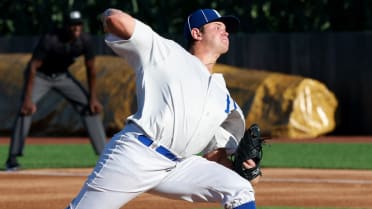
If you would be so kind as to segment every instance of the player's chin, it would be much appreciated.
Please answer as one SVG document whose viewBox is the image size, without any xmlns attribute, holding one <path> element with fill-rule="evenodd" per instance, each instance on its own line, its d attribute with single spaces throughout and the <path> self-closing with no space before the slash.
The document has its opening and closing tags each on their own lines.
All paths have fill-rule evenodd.
<svg viewBox="0 0 372 209">
<path fill-rule="evenodd" d="M 257 177 L 251 180 L 250 179 L 250 183 L 253 185 L 251 186 L 255 186 L 259 183 L 261 176 L 257 176 Z"/>
<path fill-rule="evenodd" d="M 229 49 L 229 45 L 227 44 L 223 44 L 220 48 L 221 54 L 223 54 L 227 53 Z"/>
</svg>

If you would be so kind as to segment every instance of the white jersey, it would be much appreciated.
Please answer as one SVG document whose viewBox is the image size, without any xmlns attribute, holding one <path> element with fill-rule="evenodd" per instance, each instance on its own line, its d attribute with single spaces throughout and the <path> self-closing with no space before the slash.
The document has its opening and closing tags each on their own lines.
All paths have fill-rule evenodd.
<svg viewBox="0 0 372 209">
<path fill-rule="evenodd" d="M 108 46 L 121 57 L 127 60 L 136 73 L 136 89 L 138 109 L 136 113 L 130 116 L 128 120 L 138 125 L 147 136 L 167 147 L 180 156 L 185 157 L 220 147 L 225 147 L 232 152 L 243 135 L 245 128 L 245 121 L 241 109 L 231 97 L 228 91 L 222 74 L 210 74 L 207 68 L 199 59 L 188 52 L 181 46 L 173 41 L 164 38 L 154 32 L 151 28 L 137 19 L 134 32 L 130 39 L 124 40 L 109 33 L 105 39 Z"/>
</svg>

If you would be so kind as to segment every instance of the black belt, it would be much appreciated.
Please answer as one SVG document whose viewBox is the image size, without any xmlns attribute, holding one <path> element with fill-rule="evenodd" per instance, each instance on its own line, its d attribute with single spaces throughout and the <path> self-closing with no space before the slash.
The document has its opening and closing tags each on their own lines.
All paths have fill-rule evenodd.
<svg viewBox="0 0 372 209">
<path fill-rule="evenodd" d="M 48 74 L 41 72 L 40 72 L 37 74 L 44 78 L 49 79 L 55 79 L 63 75 L 66 75 L 67 73 L 67 72 L 51 73 L 52 74 L 48 73 Z"/>
<path fill-rule="evenodd" d="M 161 145 L 160 145 L 156 147 L 155 146 L 154 150 L 167 158 L 173 161 L 179 161 L 180 159 L 174 154 L 165 147 Z M 146 146 L 149 147 L 153 144 L 154 144 L 154 141 L 146 136 L 144 135 L 140 135 L 139 137 L 138 135 L 138 140 Z"/>
</svg>

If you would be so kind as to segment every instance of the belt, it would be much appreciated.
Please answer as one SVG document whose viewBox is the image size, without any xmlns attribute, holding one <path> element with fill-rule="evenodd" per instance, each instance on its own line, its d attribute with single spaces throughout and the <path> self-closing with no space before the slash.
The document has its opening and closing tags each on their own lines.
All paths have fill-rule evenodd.
<svg viewBox="0 0 372 209">
<path fill-rule="evenodd" d="M 180 160 L 178 157 L 165 147 L 161 145 L 157 145 L 153 140 L 144 135 L 140 135 L 139 137 L 138 135 L 138 140 L 143 144 L 148 147 L 150 147 L 154 149 L 155 151 L 164 156 L 172 161 L 178 161 Z"/>
<path fill-rule="evenodd" d="M 46 79 L 53 79 L 53 80 L 58 78 L 63 75 L 66 75 L 66 72 L 58 73 L 46 74 L 42 72 L 39 72 L 38 75 Z"/>
</svg>

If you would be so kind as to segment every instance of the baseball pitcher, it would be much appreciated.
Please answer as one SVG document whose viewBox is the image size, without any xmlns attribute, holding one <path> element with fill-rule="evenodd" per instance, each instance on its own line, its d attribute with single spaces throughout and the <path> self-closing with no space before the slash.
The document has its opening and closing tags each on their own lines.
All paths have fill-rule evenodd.
<svg viewBox="0 0 372 209">
<path fill-rule="evenodd" d="M 149 192 L 170 198 L 181 199 L 193 202 L 199 201 L 218 202 L 226 209 L 256 209 L 254 189 L 251 183 L 232 169 L 234 163 L 227 158 L 234 153 L 245 133 L 245 120 L 241 110 L 228 91 L 223 75 L 213 72 L 213 68 L 219 56 L 227 52 L 229 47 L 229 33 L 237 30 L 239 20 L 233 16 L 222 16 L 214 9 L 201 9 L 192 13 L 185 21 L 185 37 L 189 43 L 188 51 L 175 42 L 162 37 L 141 21 L 120 10 L 108 9 L 103 13 L 103 22 L 106 33 L 105 42 L 118 55 L 127 60 L 136 74 L 137 112 L 129 117 L 124 128 L 114 136 L 107 145 L 103 154 L 78 195 L 73 199 L 68 208 L 73 209 L 93 209 L 97 208 L 118 209 L 137 196 L 145 192 Z M 255 168 L 257 163 L 252 159 L 245 159 L 240 162 L 247 169 Z"/>
</svg>

